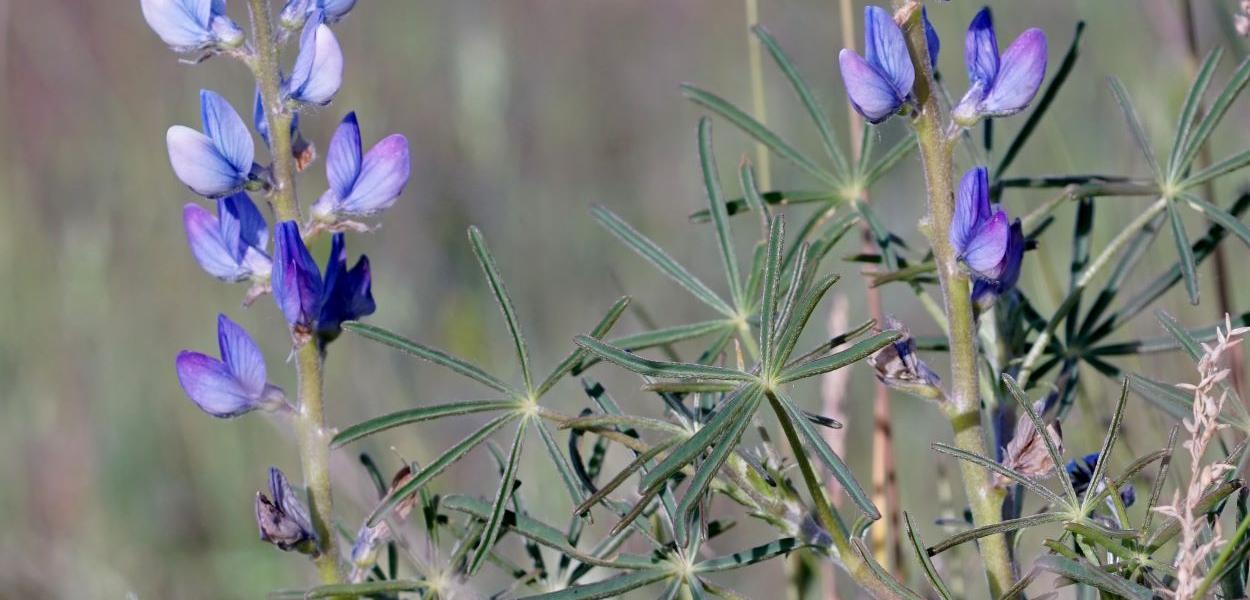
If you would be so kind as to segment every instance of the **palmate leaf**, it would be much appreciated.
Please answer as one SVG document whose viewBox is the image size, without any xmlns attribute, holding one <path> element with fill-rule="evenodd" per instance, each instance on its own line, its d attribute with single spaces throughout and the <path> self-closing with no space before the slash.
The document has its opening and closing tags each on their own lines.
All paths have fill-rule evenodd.
<svg viewBox="0 0 1250 600">
<path fill-rule="evenodd" d="M 489 251 L 477 227 L 470 227 L 468 233 L 474 252 L 503 315 L 512 338 L 525 385 L 525 391 L 532 394 L 534 389 L 527 347 L 519 325 L 511 299 L 506 287 L 500 276 L 493 256 Z"/>
<path fill-rule="evenodd" d="M 653 377 L 673 379 L 695 379 L 713 381 L 751 381 L 755 379 L 753 375 L 732 369 L 694 363 L 677 363 L 647 359 L 636 355 L 626 350 L 587 336 L 577 336 L 574 341 L 579 345 L 600 358 L 616 364 L 638 374 Z"/>
<path fill-rule="evenodd" d="M 1149 589 L 1120 577 L 1110 574 L 1081 558 L 1071 558 L 1055 555 L 1047 555 L 1039 558 L 1034 564 L 1035 568 L 1053 573 L 1071 581 L 1091 586 L 1118 597 L 1139 600 L 1152 600 L 1154 593 Z"/>
<path fill-rule="evenodd" d="M 423 345 L 380 327 L 357 322 L 348 322 L 343 324 L 344 329 L 442 366 L 501 392 L 512 395 L 518 394 L 514 389 L 475 365 L 437 349 Z"/>
<path fill-rule="evenodd" d="M 757 388 L 753 388 L 745 400 L 745 405 L 736 417 L 730 423 L 723 434 L 717 437 L 708 456 L 700 463 L 689 483 L 685 493 L 677 507 L 676 532 L 677 542 L 683 545 L 687 543 L 689 534 L 685 525 L 700 502 L 715 476 L 737 446 L 741 437 L 751 422 L 751 418 L 760 402 L 763 393 Z"/>
<path fill-rule="evenodd" d="M 336 434 L 331 441 L 331 448 L 337 448 L 371 435 L 394 428 L 415 423 L 439 419 L 445 417 L 493 411 L 515 411 L 523 406 L 514 400 L 500 400 L 487 400 L 454 402 L 399 411 L 366 420 L 344 429 Z"/>
<path fill-rule="evenodd" d="M 1222 49 L 1217 46 L 1206 55 L 1192 84 L 1187 94 L 1178 117 L 1175 136 L 1168 160 L 1168 176 L 1173 179 L 1178 173 L 1176 166 L 1186 145 L 1194 124 L 1194 120 L 1213 75 L 1222 55 Z"/>
<path fill-rule="evenodd" d="M 493 547 L 499 534 L 507 504 L 514 491 L 514 484 L 516 480 L 516 471 L 520 459 L 522 447 L 529 419 L 521 418 L 518 424 L 507 462 L 496 495 L 486 522 L 486 526 L 478 544 L 477 551 L 468 566 L 468 574 L 475 574 Z"/>
<path fill-rule="evenodd" d="M 855 478 L 849 467 L 832 449 L 822 435 L 814 429 L 811 423 L 793 401 L 779 389 L 768 395 L 778 420 L 788 421 L 797 432 L 802 443 L 800 447 L 791 448 L 793 452 L 800 453 L 812 452 L 833 475 L 850 498 L 869 520 L 881 519 L 881 514 L 865 491 Z"/>
<path fill-rule="evenodd" d="M 1204 144 L 1227 112 L 1235 99 L 1250 81 L 1250 58 L 1246 58 L 1240 63 L 1227 84 L 1210 108 L 1183 143 L 1183 149 L 1173 166 L 1170 179 L 1175 182 L 1183 172 L 1189 169 Z"/>
</svg>

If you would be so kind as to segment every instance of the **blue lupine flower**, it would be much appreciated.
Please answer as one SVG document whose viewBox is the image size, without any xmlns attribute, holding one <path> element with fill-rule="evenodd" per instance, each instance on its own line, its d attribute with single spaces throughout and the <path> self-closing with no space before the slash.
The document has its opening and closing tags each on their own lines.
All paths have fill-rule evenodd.
<svg viewBox="0 0 1250 600">
<path fill-rule="evenodd" d="M 332 247 L 326 268 L 323 291 L 323 297 L 317 322 L 318 337 L 323 345 L 335 339 L 341 332 L 341 324 L 346 321 L 355 320 L 374 313 L 376 306 L 371 291 L 371 277 L 368 257 L 362 255 L 351 269 L 347 270 L 347 259 L 344 233 L 337 233 L 332 236 Z"/>
<path fill-rule="evenodd" d="M 972 300 L 976 303 L 984 305 L 992 302 L 1002 295 L 1014 288 L 1019 278 L 1025 243 L 1021 221 L 1017 219 L 1011 224 L 1006 247 L 1003 257 L 998 268 L 999 276 L 992 280 L 979 278 L 973 283 Z"/>
<path fill-rule="evenodd" d="M 1084 495 L 1092 484 L 1093 471 L 1097 464 L 1099 456 L 1098 451 L 1086 455 L 1079 459 L 1072 459 L 1066 466 L 1066 471 L 1075 491 L 1079 495 Z M 1120 498 L 1125 507 L 1131 506 L 1135 501 L 1135 490 L 1131 484 L 1126 484 L 1119 489 Z M 1099 492 L 1107 484 L 1100 482 L 1097 488 Z"/>
<path fill-rule="evenodd" d="M 306 507 L 300 500 L 285 476 L 279 469 L 271 467 L 269 471 L 269 491 L 272 496 L 272 500 L 262 492 L 257 493 L 255 503 L 256 518 L 261 540 L 271 543 L 284 551 L 297 550 L 310 553 L 315 551 L 315 541 L 317 537 Z"/>
<path fill-rule="evenodd" d="M 189 52 L 209 49 L 216 46 L 230 48 L 239 46 L 245 38 L 242 30 L 226 16 L 225 0 L 141 0 L 141 9 L 148 24 L 167 45 L 179 52 Z"/>
<path fill-rule="evenodd" d="M 272 293 L 286 320 L 293 328 L 310 332 L 320 309 L 323 285 L 319 270 L 302 239 L 299 227 L 294 221 L 286 221 L 276 225 L 274 259 L 271 277 Z"/>
<path fill-rule="evenodd" d="M 865 53 L 863 57 L 850 49 L 844 49 L 838 54 L 842 77 L 852 106 L 870 123 L 880 123 L 896 112 L 911 94 L 915 74 L 903 33 L 887 11 L 875 6 L 867 6 L 865 10 Z"/>
<path fill-rule="evenodd" d="M 184 207 L 183 220 L 191 252 L 204 270 L 218 279 L 230 282 L 238 282 L 250 280 L 268 280 L 271 268 L 271 260 L 266 252 L 268 233 L 266 221 L 247 194 L 241 192 L 217 200 L 217 216 L 191 202 Z"/>
<path fill-rule="evenodd" d="M 922 7 L 922 21 L 925 33 L 927 47 L 930 58 L 931 68 L 936 69 L 941 45 L 940 40 L 935 29 L 932 25 L 927 15 L 927 7 Z"/>
<path fill-rule="evenodd" d="M 197 352 L 187 351 L 180 352 L 175 361 L 177 376 L 184 391 L 201 410 L 217 418 L 230 418 L 261 408 L 271 409 L 283 405 L 284 399 L 281 389 L 268 385 L 264 358 L 259 348 L 243 328 L 223 315 L 218 316 L 218 337 L 221 360 Z"/>
<path fill-rule="evenodd" d="M 297 29 L 303 27 L 308 19 L 316 10 L 320 10 L 324 13 L 325 22 L 332 24 L 344 18 L 356 4 L 356 0 L 288 0 L 279 14 L 279 20 L 283 26 L 289 29 Z"/>
<path fill-rule="evenodd" d="M 983 117 L 999 117 L 1014 114 L 1024 109 L 1035 96 L 1045 75 L 1047 63 L 1047 42 L 1044 32 L 1036 28 L 1029 29 L 1022 33 L 1000 57 L 989 7 L 982 9 L 971 22 L 966 38 L 965 55 L 971 87 L 952 113 L 956 122 L 967 127 Z"/>
<path fill-rule="evenodd" d="M 313 217 L 322 223 L 334 223 L 342 216 L 366 217 L 374 215 L 390 207 L 402 192 L 410 174 L 409 144 L 403 135 L 393 134 L 383 139 L 362 155 L 361 133 L 354 111 L 345 117 L 331 140 L 326 155 L 326 169 L 329 188 L 312 207 Z"/>
<path fill-rule="evenodd" d="M 304 27 L 300 40 L 300 48 L 293 67 L 291 77 L 284 84 L 284 98 L 300 102 L 322 105 L 329 103 L 339 88 L 342 80 L 343 60 L 341 49 L 332 31 L 323 23 L 324 17 L 322 11 L 315 11 Z"/>
<path fill-rule="evenodd" d="M 201 114 L 204 131 L 200 132 L 185 126 L 176 125 L 167 130 L 167 147 L 172 168 L 179 179 L 198 194 L 208 197 L 224 196 L 239 190 L 247 183 L 253 164 L 254 152 L 253 139 L 243 120 L 228 102 L 214 91 L 201 90 Z"/>
<path fill-rule="evenodd" d="M 1010 229 L 1007 214 L 989 203 L 989 187 L 987 170 L 983 167 L 977 167 L 968 171 L 962 178 L 957 195 L 955 211 L 949 234 L 949 238 L 960 262 L 980 279 L 997 280 L 1002 273 L 1004 256 L 1006 252 Z"/>
</svg>

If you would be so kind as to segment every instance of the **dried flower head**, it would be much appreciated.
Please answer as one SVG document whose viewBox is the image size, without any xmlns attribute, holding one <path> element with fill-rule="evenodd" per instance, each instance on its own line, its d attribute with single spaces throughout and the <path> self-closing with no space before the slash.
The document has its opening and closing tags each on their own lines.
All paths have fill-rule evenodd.
<svg viewBox="0 0 1250 600">
<path fill-rule="evenodd" d="M 938 385 L 940 381 L 939 376 L 934 372 L 921 360 L 916 352 L 916 343 L 906 326 L 889 314 L 885 323 L 886 329 L 899 331 L 904 334 L 895 342 L 884 347 L 868 357 L 867 361 L 875 370 L 877 378 L 887 386 L 893 389 L 931 400 L 943 398 L 943 393 Z"/>
<path fill-rule="evenodd" d="M 1007 468 L 1018 472 L 1032 479 L 1043 480 L 1053 475 L 1056 470 L 1056 466 L 1047 448 L 1044 440 L 1028 415 L 1022 415 L 1017 422 L 1014 435 L 1004 450 L 1002 464 Z M 1046 425 L 1046 432 L 1058 450 L 1062 453 L 1062 437 L 1059 425 L 1055 422 Z M 1000 487 L 1007 487 L 1012 482 L 1008 479 L 1000 475 L 996 477 L 995 484 Z M 1035 412 L 1043 410 L 1043 402 L 1038 402 L 1035 406 Z"/>
</svg>

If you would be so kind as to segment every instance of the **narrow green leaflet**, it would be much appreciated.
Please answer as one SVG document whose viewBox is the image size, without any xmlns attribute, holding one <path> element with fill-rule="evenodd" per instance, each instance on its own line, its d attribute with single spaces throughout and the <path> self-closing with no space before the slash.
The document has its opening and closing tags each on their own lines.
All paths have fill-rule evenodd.
<svg viewBox="0 0 1250 600">
<path fill-rule="evenodd" d="M 717 438 L 710 453 L 699 465 L 690 481 L 686 491 L 677 508 L 676 519 L 677 537 L 680 544 L 688 539 L 685 524 L 688 520 L 685 516 L 690 514 L 702 499 L 711 482 L 737 445 L 739 440 L 751 422 L 751 418 L 759 404 L 762 393 L 754 387 L 745 400 L 746 405 L 730 423 L 725 433 Z"/>
<path fill-rule="evenodd" d="M 350 584 L 335 584 L 316 587 L 305 591 L 278 591 L 269 595 L 269 599 L 288 599 L 295 600 L 349 597 L 367 597 L 389 593 L 412 592 L 419 592 L 430 587 L 426 581 L 406 580 L 389 580 L 387 581 L 373 581 Z"/>
<path fill-rule="evenodd" d="M 405 425 L 454 416 L 500 410 L 516 410 L 522 406 L 515 400 L 481 400 L 456 402 L 399 411 L 369 419 L 346 428 L 336 434 L 331 441 L 331 447 L 336 448 L 380 432 Z"/>
<path fill-rule="evenodd" d="M 702 561 L 694 565 L 694 571 L 701 573 L 723 571 L 735 569 L 769 560 L 776 557 L 788 555 L 791 551 L 808 546 L 795 538 L 791 537 L 781 539 L 732 554 Z"/>
<path fill-rule="evenodd" d="M 791 449 L 796 453 L 812 452 L 834 476 L 847 494 L 868 519 L 877 520 L 881 518 L 881 514 L 869 496 L 855 478 L 850 468 L 832 449 L 822 435 L 818 432 L 791 398 L 779 391 L 775 391 L 770 396 L 777 418 L 790 421 L 802 439 L 803 447 Z"/>
<path fill-rule="evenodd" d="M 517 394 L 512 387 L 474 365 L 440 350 L 426 346 L 379 327 L 357 322 L 348 322 L 343 324 L 343 328 L 370 339 L 447 368 L 496 390 L 511 395 Z"/>
<path fill-rule="evenodd" d="M 683 95 L 728 120 L 748 135 L 766 146 L 779 156 L 793 163 L 830 187 L 837 187 L 839 183 L 835 175 L 822 168 L 783 140 L 761 123 L 736 106 L 721 97 L 688 83 L 681 86 Z"/>
<path fill-rule="evenodd" d="M 1036 560 L 1035 567 L 1061 576 L 1072 581 L 1092 586 L 1100 590 L 1123 598 L 1139 600 L 1151 600 L 1154 596 L 1151 590 L 1120 577 L 1108 573 L 1083 559 L 1073 559 L 1056 555 L 1046 555 Z"/>
<path fill-rule="evenodd" d="M 513 493 L 517 467 L 520 459 L 525 433 L 529 422 L 529 418 L 520 418 L 504 472 L 492 506 L 491 512 L 487 519 L 487 525 L 480 539 L 477 550 L 468 567 L 468 572 L 471 576 L 476 573 L 487 556 L 493 548 L 500 531 L 507 504 Z"/>
<path fill-rule="evenodd" d="M 736 316 L 735 310 L 714 292 L 666 253 L 651 240 L 636 230 L 614 213 L 604 207 L 597 206 L 592 209 L 592 217 L 624 243 L 710 307 L 731 318 Z"/>
<path fill-rule="evenodd" d="M 525 390 L 532 393 L 534 389 L 527 347 L 518 322 L 513 304 L 499 272 L 493 256 L 489 251 L 477 227 L 469 227 L 469 236 L 473 249 L 494 296 L 502 312 L 513 341 L 525 383 Z"/>
<path fill-rule="evenodd" d="M 1053 512 L 1047 512 L 1014 519 L 1006 520 L 956 534 L 928 549 L 929 556 L 934 556 L 961 544 L 991 535 L 1009 532 L 1061 521 L 1068 518 L 1067 513 Z"/>
<path fill-rule="evenodd" d="M 909 513 L 903 512 L 905 531 L 909 542 L 915 555 L 920 562 L 927 580 L 942 600 L 952 600 L 953 596 L 935 567 Z"/>
<path fill-rule="evenodd" d="M 574 587 L 563 590 L 525 597 L 526 600 L 593 600 L 619 597 L 627 592 L 673 577 L 673 573 L 667 569 L 648 569 L 637 571 L 594 583 Z"/>
<path fill-rule="evenodd" d="M 1109 83 L 1113 94 L 1123 113 L 1133 137 L 1146 160 L 1152 172 L 1157 175 L 1162 174 L 1148 135 L 1135 108 L 1132 104 L 1125 89 L 1117 77 L 1109 77 Z"/>
<path fill-rule="evenodd" d="M 1222 56 L 1222 49 L 1217 46 L 1207 54 L 1183 103 L 1176 127 L 1176 135 L 1168 158 L 1168 177 L 1174 180 L 1179 173 L 1176 167 L 1190 134 L 1196 114 L 1218 64 Z"/>
<path fill-rule="evenodd" d="M 575 342 L 595 355 L 641 375 L 674 379 L 705 379 L 715 381 L 749 381 L 755 378 L 750 374 L 727 368 L 691 363 L 675 363 L 645 359 L 623 349 L 587 336 L 576 336 Z"/>
<path fill-rule="evenodd" d="M 1085 26 L 1085 21 L 1077 21 L 1072 40 L 1059 66 L 1046 89 L 1034 103 L 1034 108 L 1021 127 L 1019 132 L 1009 145 L 993 172 L 994 181 L 1000 180 L 1017 156 L 1040 122 L 1070 74 L 1079 56 L 1080 43 Z"/>
<path fill-rule="evenodd" d="M 703 178 L 710 210 L 715 226 L 716 235 L 734 306 L 740 310 L 744 306 L 743 297 L 743 285 L 733 243 L 732 231 L 728 222 L 723 192 L 719 180 L 719 174 L 712 148 L 711 120 L 705 117 L 698 121 L 698 150 Z"/>
<path fill-rule="evenodd" d="M 842 351 L 785 369 L 778 377 L 779 383 L 787 383 L 821 374 L 838 369 L 863 359 L 885 346 L 897 340 L 902 336 L 900 332 L 889 330 L 874 335 L 861 341 Z"/>
<path fill-rule="evenodd" d="M 1229 82 L 1192 133 L 1192 136 L 1186 139 L 1184 149 L 1174 167 L 1173 180 L 1187 170 L 1197 156 L 1201 148 L 1231 106 L 1234 100 L 1250 80 L 1250 56 L 1240 63 Z"/>
<path fill-rule="evenodd" d="M 1191 194 L 1183 194 L 1182 199 L 1193 208 L 1202 212 L 1211 220 L 1233 233 L 1249 246 L 1250 244 L 1250 229 L 1236 217 L 1213 204 Z"/>
<path fill-rule="evenodd" d="M 942 443 L 933 443 L 931 447 L 937 452 L 955 457 L 977 465 L 1009 479 L 1035 493 L 1048 502 L 1061 506 L 1070 505 L 1066 500 L 1037 481 L 1025 475 L 1011 469 L 991 459 Z"/>
<path fill-rule="evenodd" d="M 1188 235 L 1185 229 L 1183 220 L 1175 201 L 1169 199 L 1167 209 L 1174 240 L 1179 257 L 1178 264 L 1180 265 L 1190 303 L 1195 305 L 1199 304 L 1199 295 L 1198 278 L 1195 261 Z"/>
<path fill-rule="evenodd" d="M 837 174 L 846 174 L 849 169 L 846 158 L 835 139 L 832 127 L 796 67 L 770 33 L 763 26 L 757 25 L 751 29 L 770 54 L 789 82 L 815 125 L 825 149 L 834 163 Z"/>
</svg>

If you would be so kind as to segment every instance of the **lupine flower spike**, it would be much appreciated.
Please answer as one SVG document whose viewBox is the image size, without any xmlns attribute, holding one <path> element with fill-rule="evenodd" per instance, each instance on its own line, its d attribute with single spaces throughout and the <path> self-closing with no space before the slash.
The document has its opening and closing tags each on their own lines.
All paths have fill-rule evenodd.
<svg viewBox="0 0 1250 600">
<path fill-rule="evenodd" d="M 868 6 L 865 10 L 865 49 L 863 58 L 852 49 L 843 49 L 838 56 L 843 80 L 852 105 L 868 122 L 875 124 L 882 122 L 898 111 L 911 94 L 915 74 L 903 33 L 890 14 L 880 7 Z"/>
<path fill-rule="evenodd" d="M 177 52 L 213 51 L 240 47 L 244 40 L 244 33 L 226 14 L 226 0 L 141 0 L 141 7 L 145 20 L 164 42 Z"/>
<path fill-rule="evenodd" d="M 201 90 L 201 112 L 203 132 L 179 125 L 170 127 L 167 133 L 167 144 L 170 163 L 178 178 L 196 193 L 211 198 L 228 195 L 243 188 L 248 182 L 253 166 L 254 150 L 253 139 L 242 118 L 224 98 L 212 91 Z"/>
<path fill-rule="evenodd" d="M 284 475 L 279 469 L 271 467 L 269 471 L 269 491 L 272 499 L 266 496 L 264 492 L 257 492 L 255 502 L 256 519 L 261 540 L 272 544 L 285 551 L 296 550 L 303 553 L 314 553 L 316 536 L 307 509 L 297 496 Z"/>
<path fill-rule="evenodd" d="M 348 14 L 356 4 L 356 0 L 288 0 L 279 14 L 279 21 L 285 29 L 296 30 L 304 27 L 308 19 L 315 11 L 320 10 L 324 15 L 324 21 L 328 24 L 332 24 L 340 20 Z"/>
<path fill-rule="evenodd" d="M 314 226 L 361 231 L 368 231 L 367 225 L 348 220 L 342 217 L 371 217 L 390 207 L 402 192 L 410 174 L 410 161 L 408 143 L 403 135 L 393 134 L 383 139 L 363 155 L 360 128 L 354 112 L 346 115 L 330 142 L 326 155 L 326 169 L 329 188 L 312 207 Z"/>
<path fill-rule="evenodd" d="M 971 22 L 966 39 L 965 56 L 971 87 L 952 112 L 957 124 L 968 127 L 985 117 L 999 117 L 1014 114 L 1024 109 L 1035 96 L 1045 75 L 1047 63 L 1047 42 L 1044 32 L 1036 28 L 1029 29 L 1022 33 L 1000 57 L 989 7 L 982 9 Z"/>
<path fill-rule="evenodd" d="M 229 282 L 252 281 L 253 285 L 244 304 L 250 304 L 254 299 L 268 290 L 272 262 L 266 251 L 268 240 L 268 228 L 264 218 L 246 193 L 240 192 L 217 201 L 217 216 L 194 203 L 184 206 L 183 219 L 189 246 L 194 257 L 204 270 L 216 278 Z"/>
<path fill-rule="evenodd" d="M 300 48 L 293 67 L 291 76 L 285 83 L 283 90 L 283 97 L 291 101 L 320 105 L 328 104 L 340 87 L 342 79 L 343 59 L 341 49 L 332 31 L 323 22 L 324 17 L 322 11 L 315 11 L 305 24 L 300 40 Z"/>
<path fill-rule="evenodd" d="M 218 338 L 221 360 L 197 352 L 183 351 L 177 357 L 175 363 L 178 378 L 184 391 L 201 410 L 217 418 L 231 418 L 259 409 L 274 410 L 287 406 L 282 389 L 268 384 L 265 361 L 259 348 L 243 328 L 222 314 L 218 316 Z"/>
</svg>

